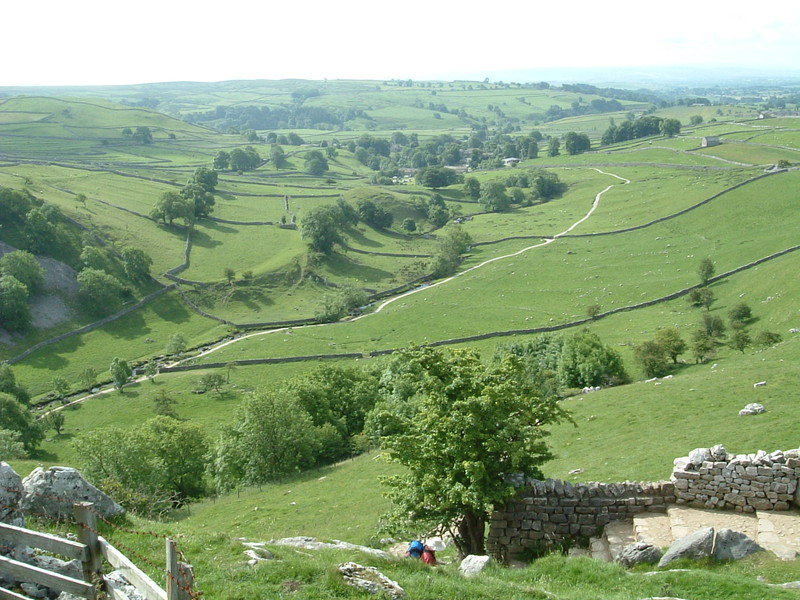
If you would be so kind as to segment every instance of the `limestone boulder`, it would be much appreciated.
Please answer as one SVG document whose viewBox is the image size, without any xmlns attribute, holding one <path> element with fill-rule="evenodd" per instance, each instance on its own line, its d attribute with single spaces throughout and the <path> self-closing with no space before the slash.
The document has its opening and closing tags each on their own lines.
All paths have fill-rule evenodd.
<svg viewBox="0 0 800 600">
<path fill-rule="evenodd" d="M 744 408 L 739 411 L 739 415 L 742 416 L 756 415 L 765 412 L 766 410 L 764 406 L 758 403 L 749 403 Z"/>
<path fill-rule="evenodd" d="M 117 516 L 125 513 L 125 509 L 115 502 L 111 498 L 84 479 L 80 472 L 73 468 L 56 466 L 45 469 L 39 467 L 21 481 L 23 492 L 19 504 L 22 511 L 33 515 L 72 520 L 74 513 L 73 504 L 81 502 L 92 502 L 94 511 L 106 518 Z"/>
<path fill-rule="evenodd" d="M 661 549 L 649 543 L 640 541 L 625 546 L 616 559 L 618 563 L 628 568 L 640 564 L 657 563 L 662 557 L 662 553 Z"/>
<path fill-rule="evenodd" d="M 7 462 L 0 462 L 0 522 L 5 523 L 10 523 L 19 517 L 18 506 L 22 493 L 22 479 Z"/>
<path fill-rule="evenodd" d="M 658 564 L 659 567 L 664 567 L 681 558 L 698 559 L 709 557 L 713 555 L 714 541 L 714 536 L 715 532 L 713 527 L 707 527 L 696 531 L 686 536 L 675 541 L 661 558 Z"/>
<path fill-rule="evenodd" d="M 743 533 L 726 528 L 718 530 L 716 537 L 714 556 L 717 560 L 738 560 L 750 555 L 765 550 L 760 545 Z"/>
<path fill-rule="evenodd" d="M 459 571 L 466 577 L 472 577 L 480 574 L 483 570 L 491 561 L 491 557 L 483 555 L 467 555 L 460 564 Z"/>
<path fill-rule="evenodd" d="M 398 583 L 390 579 L 381 573 L 374 567 L 366 567 L 353 562 L 348 562 L 338 566 L 338 571 L 342 574 L 345 584 L 353 586 L 368 592 L 373 595 L 389 597 L 393 600 L 404 600 L 406 597 L 406 592 Z"/>
</svg>

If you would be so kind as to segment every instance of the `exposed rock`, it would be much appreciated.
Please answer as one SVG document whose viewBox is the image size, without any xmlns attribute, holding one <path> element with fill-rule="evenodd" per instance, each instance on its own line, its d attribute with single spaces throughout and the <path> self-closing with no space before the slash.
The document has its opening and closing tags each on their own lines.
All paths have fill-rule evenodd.
<svg viewBox="0 0 800 600">
<path fill-rule="evenodd" d="M 628 545 L 622 550 L 617 558 L 617 562 L 626 567 L 631 567 L 639 564 L 648 563 L 657 563 L 662 557 L 662 553 L 661 549 L 647 542 L 637 542 Z"/>
<path fill-rule="evenodd" d="M 46 470 L 41 467 L 36 468 L 29 476 L 22 480 L 23 493 L 19 504 L 21 511 L 39 515 L 47 515 L 55 518 L 72 519 L 74 514 L 73 504 L 80 502 L 93 502 L 93 510 L 106 518 L 124 514 L 125 509 L 115 502 L 108 496 L 86 481 L 76 469 L 67 467 L 53 466 Z"/>
<path fill-rule="evenodd" d="M 764 551 L 764 548 L 743 533 L 726 528 L 718 530 L 715 543 L 714 557 L 718 560 L 738 560 L 757 552 Z"/>
<path fill-rule="evenodd" d="M 746 405 L 743 409 L 739 411 L 739 416 L 744 416 L 760 414 L 766 411 L 765 407 L 758 403 L 751 403 Z"/>
<path fill-rule="evenodd" d="M 371 555 L 386 559 L 390 558 L 390 554 L 382 550 L 357 545 L 346 542 L 335 540 L 329 543 L 323 542 L 319 542 L 316 538 L 305 536 L 295 536 L 297 537 L 284 538 L 270 541 L 269 543 L 275 545 L 280 545 L 291 546 L 308 550 L 331 549 L 357 550 Z"/>
<path fill-rule="evenodd" d="M 682 558 L 699 559 L 712 556 L 714 539 L 714 530 L 711 526 L 696 531 L 686 536 L 675 541 L 663 556 L 657 566 L 664 567 L 674 561 Z"/>
<path fill-rule="evenodd" d="M 466 577 L 471 577 L 480 574 L 485 567 L 485 566 L 491 562 L 491 557 L 483 555 L 467 555 L 462 561 L 459 567 L 459 571 Z"/>
<path fill-rule="evenodd" d="M 33 583 L 24 582 L 20 584 L 20 589 L 23 591 L 25 595 L 31 598 L 47 598 L 48 594 L 47 588 Z"/>
<path fill-rule="evenodd" d="M 19 517 L 17 509 L 22 493 L 22 481 L 20 476 L 16 473 L 12 467 L 5 462 L 0 462 L 0 522 L 5 523 L 9 523 Z"/>
<path fill-rule="evenodd" d="M 146 600 L 146 598 L 139 592 L 136 589 L 124 576 L 121 571 L 113 571 L 104 577 L 109 584 L 118 594 L 114 597 L 119 597 L 119 593 L 130 600 Z"/>
<path fill-rule="evenodd" d="M 269 560 L 274 560 L 274 554 L 269 550 L 264 547 L 265 543 L 263 542 L 247 542 L 243 541 L 242 544 L 249 549 L 244 551 L 244 553 L 250 560 L 248 562 L 252 567 L 262 561 Z"/>
<path fill-rule="evenodd" d="M 346 584 L 362 589 L 374 595 L 386 594 L 389 597 L 395 600 L 401 600 L 406 598 L 406 592 L 398 584 L 381 573 L 373 567 L 366 567 L 353 562 L 349 562 L 339 566 L 338 568 L 343 577 Z"/>
<path fill-rule="evenodd" d="M 699 466 L 710 458 L 710 450 L 707 448 L 698 448 L 693 450 L 689 453 L 688 460 L 689 465 Z"/>
</svg>

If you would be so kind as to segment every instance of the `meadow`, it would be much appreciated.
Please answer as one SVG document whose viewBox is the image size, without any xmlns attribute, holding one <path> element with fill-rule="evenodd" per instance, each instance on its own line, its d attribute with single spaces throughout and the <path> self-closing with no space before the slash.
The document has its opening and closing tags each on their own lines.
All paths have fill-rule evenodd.
<svg viewBox="0 0 800 600">
<path fill-rule="evenodd" d="M 145 247 L 153 260 L 153 282 L 134 289 L 135 300 L 171 281 L 163 274 L 183 262 L 187 230 L 156 223 L 147 217 L 158 195 L 184 185 L 198 166 L 210 167 L 218 150 L 254 145 L 265 159 L 271 146 L 235 132 L 220 133 L 177 117 L 234 105 L 288 106 L 294 92 L 315 88 L 320 93 L 305 100 L 308 106 L 367 112 L 335 130 L 283 127 L 274 133 L 296 132 L 309 144 L 416 133 L 421 141 L 443 133 L 466 138 L 481 125 L 500 126 L 499 109 L 522 134 L 538 128 L 546 136 L 581 130 L 594 141 L 591 153 L 548 157 L 542 141 L 538 158 L 522 162 L 516 169 L 547 167 L 568 186 L 559 198 L 494 214 L 467 198 L 459 184 L 434 191 L 418 185 L 390 186 L 371 183 L 373 172 L 342 146 L 321 178 L 303 172 L 304 156 L 313 146 L 284 146 L 290 164 L 278 170 L 268 161 L 253 171 L 220 173 L 213 219 L 201 219 L 193 229 L 190 259 L 180 288 L 202 311 L 236 324 L 312 318 L 324 296 L 345 283 L 375 292 L 406 284 L 422 271 L 441 234 L 414 205 L 438 193 L 467 219 L 461 226 L 474 240 L 452 279 L 426 282 L 408 294 L 375 301 L 360 317 L 327 324 L 243 330 L 197 313 L 175 289 L 101 328 L 43 347 L 12 367 L 37 402 L 44 400 L 58 375 L 69 379 L 75 399 L 85 394 L 77 380 L 87 366 L 99 371 L 98 383 L 107 390 L 109 360 L 117 355 L 136 365 L 163 354 L 171 335 L 179 333 L 187 340 L 187 360 L 206 369 L 169 373 L 91 398 L 65 410 L 66 426 L 61 436 L 51 432 L 36 456 L 11 463 L 23 474 L 38 464 L 75 464 L 74 439 L 89 430 L 114 425 L 128 430 L 154 415 L 154 399 L 163 392 L 177 399 L 178 416 L 201 425 L 213 439 L 251 391 L 274 387 L 321 364 L 317 360 L 219 369 L 211 366 L 245 360 L 356 352 L 364 357 L 338 364 L 374 366 L 382 361 L 368 353 L 430 343 L 477 346 L 487 361 L 501 344 L 532 339 L 535 330 L 562 326 L 566 335 L 588 328 L 620 352 L 633 383 L 588 394 L 569 393 L 562 401 L 576 423 L 554 427 L 549 440 L 557 457 L 545 466 L 545 475 L 576 481 L 660 480 L 669 477 L 673 457 L 722 442 L 731 453 L 795 448 L 800 416 L 794 396 L 800 353 L 798 295 L 799 251 L 719 279 L 711 287 L 717 299 L 708 312 L 725 318 L 730 307 L 745 300 L 753 309 L 752 329 L 780 332 L 783 341 L 769 348 L 738 351 L 723 345 L 709 362 L 696 364 L 687 351 L 670 380 L 648 383 L 634 359 L 634 347 L 665 327 L 677 327 L 687 340 L 705 309 L 690 307 L 684 297 L 624 311 L 698 284 L 697 263 L 710 256 L 719 275 L 798 244 L 797 169 L 763 177 L 764 166 L 784 160 L 797 164 L 798 133 L 794 119 L 755 119 L 758 107 L 737 105 L 659 107 L 654 114 L 682 120 L 685 132 L 674 138 L 655 137 L 599 148 L 596 142 L 610 121 L 651 110 L 648 103 L 624 101 L 625 111 L 541 121 L 547 108 L 591 102 L 591 94 L 467 82 L 286 82 L 149 87 L 69 90 L 60 97 L 16 96 L 0 99 L 0 186 L 29 190 L 114 248 Z M 359 597 L 333 577 L 334 562 L 364 557 L 343 553 L 305 557 L 276 548 L 280 563 L 247 567 L 237 538 L 263 539 L 300 534 L 378 545 L 380 516 L 388 507 L 376 479 L 397 469 L 374 453 L 270 485 L 207 499 L 178 511 L 165 523 L 130 517 L 129 526 L 179 536 L 197 571 L 200 588 L 212 599 L 286 594 L 286 581 L 299 582 L 295 598 Z M 553 556 L 517 571 L 492 566 L 483 580 L 463 584 L 451 566 L 430 572 L 400 561 L 380 562 L 380 568 L 417 598 L 486 597 L 630 598 L 659 595 L 667 579 L 674 595 L 696 598 L 790 598 L 755 581 L 756 573 L 774 582 L 800 578 L 797 566 L 759 558 L 653 578 L 625 574 L 618 567 Z M 392 211 L 395 224 L 381 231 L 361 223 L 346 233 L 346 246 L 329 257 L 310 255 L 300 229 L 279 228 L 280 219 L 301 221 L 312 210 L 341 198 L 352 204 L 371 199 Z M 0 359 L 10 359 L 34 344 L 92 321 L 79 310 L 68 322 L 0 344 Z M 198 394 L 199 378 L 211 371 L 231 376 L 223 391 Z M 162 546 L 121 532 L 110 532 L 148 556 L 161 555 Z M 752 401 L 763 402 L 769 411 L 743 426 L 737 410 Z M 507 179 L 512 168 L 471 171 L 482 184 Z M 141 126 L 152 128 L 153 144 L 139 144 L 121 132 Z M 153 96 L 159 99 L 157 110 L 119 104 Z M 723 145 L 700 149 L 700 137 L 720 134 Z M 419 229 L 411 235 L 399 227 L 404 218 L 414 218 Z M 3 231 L 0 237 L 10 243 L 24 238 L 19 232 Z M 602 307 L 598 319 L 586 317 L 590 304 Z M 688 127 L 692 115 L 703 115 L 703 125 Z M 764 380 L 770 385 L 754 391 L 752 382 Z M 214 351 L 192 360 L 199 348 Z"/>
</svg>

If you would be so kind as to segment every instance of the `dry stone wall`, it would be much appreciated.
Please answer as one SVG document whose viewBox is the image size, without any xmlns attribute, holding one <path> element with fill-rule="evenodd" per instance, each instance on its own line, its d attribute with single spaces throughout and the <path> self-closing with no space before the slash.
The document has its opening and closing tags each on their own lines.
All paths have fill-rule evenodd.
<svg viewBox="0 0 800 600">
<path fill-rule="evenodd" d="M 800 449 L 741 455 L 731 455 L 721 445 L 711 448 L 694 449 L 688 456 L 676 459 L 671 480 L 653 483 L 593 483 L 579 484 L 549 479 L 544 481 L 520 478 L 514 482 L 519 491 L 515 498 L 502 506 L 496 506 L 491 519 L 487 550 L 502 559 L 520 558 L 550 546 L 576 542 L 599 534 L 605 525 L 615 520 L 632 520 L 636 514 L 647 512 L 666 512 L 669 505 L 677 504 L 750 513 L 760 510 L 788 510 L 794 506 L 800 506 Z"/>
<path fill-rule="evenodd" d="M 791 504 L 800 504 L 798 496 L 798 481 L 800 477 L 800 449 L 784 451 L 778 450 L 769 454 L 763 451 L 752 454 L 733 455 L 728 453 L 722 445 L 710 449 L 700 448 L 692 451 L 689 456 L 676 459 L 672 477 L 677 503 L 698 507 L 735 510 L 739 512 L 750 513 L 760 510 L 789 510 Z"/>
<path fill-rule="evenodd" d="M 598 483 L 578 484 L 550 479 L 544 481 L 528 479 L 518 485 L 520 491 L 516 499 L 493 511 L 487 547 L 489 552 L 504 559 L 516 559 L 549 546 L 598 535 L 605 525 L 615 520 L 632 519 L 635 514 L 647 512 L 665 512 L 668 505 L 676 502 L 671 482 L 647 483 Z"/>
</svg>

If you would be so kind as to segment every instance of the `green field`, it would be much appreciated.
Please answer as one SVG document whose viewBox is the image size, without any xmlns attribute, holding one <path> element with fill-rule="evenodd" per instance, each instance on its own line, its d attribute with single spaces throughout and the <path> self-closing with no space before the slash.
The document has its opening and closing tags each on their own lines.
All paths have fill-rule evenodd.
<svg viewBox="0 0 800 600">
<path fill-rule="evenodd" d="M 231 367 L 238 361 L 357 353 L 363 356 L 334 364 L 375 367 L 384 361 L 368 353 L 430 343 L 477 347 L 488 361 L 500 344 L 533 339 L 536 331 L 562 326 L 567 335 L 588 327 L 619 352 L 633 383 L 588 394 L 567 393 L 562 401 L 577 423 L 555 426 L 549 441 L 557 457 L 543 467 L 547 476 L 575 481 L 661 480 L 669 477 L 673 458 L 722 442 L 731 453 L 794 448 L 800 420 L 794 389 L 800 372 L 800 315 L 799 250 L 722 277 L 710 286 L 716 298 L 708 313 L 725 319 L 732 306 L 747 301 L 754 317 L 747 330 L 779 332 L 783 341 L 767 348 L 719 346 L 709 362 L 696 364 L 687 350 L 668 381 L 646 382 L 633 349 L 664 327 L 676 327 L 687 340 L 706 309 L 690 307 L 685 298 L 658 300 L 698 284 L 697 264 L 710 256 L 719 276 L 798 245 L 799 134 L 795 118 L 757 119 L 757 107 L 740 104 L 685 106 L 623 100 L 624 110 L 545 120 L 548 109 L 586 106 L 601 96 L 517 85 L 473 82 L 285 81 L 73 89 L 0 98 L 0 186 L 23 190 L 60 210 L 74 239 L 102 239 L 109 256 L 129 246 L 145 249 L 152 260 L 153 281 L 129 284 L 128 305 L 172 281 L 165 273 L 184 263 L 187 237 L 192 239 L 182 284 L 135 311 L 96 329 L 40 348 L 12 367 L 37 404 L 44 403 L 56 377 L 67 378 L 73 400 L 86 395 L 78 376 L 88 366 L 98 371 L 97 384 L 108 391 L 110 358 L 119 357 L 138 365 L 164 354 L 170 336 L 179 332 L 188 343 L 184 361 L 204 368 L 163 374 L 116 392 L 104 393 L 67 408 L 63 434 L 51 433 L 34 456 L 11 462 L 23 475 L 36 465 L 76 464 L 75 438 L 108 425 L 132 430 L 151 417 L 159 394 L 174 396 L 179 417 L 202 426 L 212 440 L 231 421 L 234 411 L 252 391 L 275 388 L 324 364 L 319 360 Z M 377 545 L 379 516 L 389 508 L 376 479 L 395 470 L 374 451 L 350 461 L 259 488 L 202 500 L 158 523 L 131 517 L 130 526 L 181 537 L 208 598 L 246 598 L 286 594 L 285 581 L 301 582 L 297 598 L 362 597 L 332 582 L 333 560 L 364 559 L 347 553 L 299 559 L 293 551 L 275 549 L 281 564 L 247 567 L 237 538 L 264 539 L 301 534 Z M 539 142 L 539 158 L 523 160 L 518 166 L 469 170 L 482 186 L 542 166 L 558 176 L 566 191 L 549 201 L 514 205 L 506 212 L 488 212 L 457 184 L 439 189 L 390 184 L 346 147 L 349 141 L 416 134 L 421 146 L 445 133 L 458 142 L 485 131 L 487 148 L 537 130 L 546 136 L 582 131 L 593 141 L 590 153 L 547 157 L 547 137 Z M 495 566 L 482 581 L 463 585 L 452 566 L 431 573 L 395 560 L 379 565 L 418 598 L 478 597 L 636 598 L 666 594 L 651 578 L 554 556 L 514 573 Z M 161 193 L 181 190 L 198 167 L 210 167 L 218 152 L 253 145 L 265 161 L 253 171 L 220 173 L 213 213 L 189 228 L 156 223 L 148 214 Z M 797 567 L 758 558 L 745 563 L 712 565 L 672 579 L 672 593 L 685 598 L 790 598 L 755 581 L 756 573 L 774 582 L 800 578 Z M 381 230 L 361 222 L 345 231 L 345 243 L 329 256 L 311 253 L 302 234 L 303 220 L 316 209 L 341 199 L 353 206 L 368 199 L 392 212 L 393 225 Z M 184 119 L 221 108 L 260 106 L 276 111 L 292 106 L 294 92 L 312 89 L 304 107 L 351 115 L 338 124 L 314 127 L 301 122 L 256 130 L 257 140 L 224 119 L 189 123 Z M 414 284 L 438 249 L 444 231 L 428 220 L 421 206 L 439 194 L 474 242 L 451 277 Z M 597 145 L 611 118 L 618 124 L 632 113 L 681 119 L 683 131 L 674 138 L 656 136 L 604 147 Z M 364 307 L 361 315 L 326 324 L 280 326 L 281 321 L 313 319 L 322 301 L 349 285 L 373 293 L 401 289 Z M 14 359 L 29 347 L 97 320 L 66 293 L 69 317 L 50 328 L 0 338 L 0 359 Z M 305 145 L 281 144 L 289 163 L 276 169 L 265 136 L 299 134 Z M 336 145 L 323 176 L 304 172 L 306 153 Z M 223 372 L 231 378 L 221 392 L 196 393 L 203 374 Z M 0 241 L 25 244 L 25 227 L 3 220 Z M 108 530 L 149 556 L 160 556 L 163 546 Z M 769 409 L 743 426 L 737 410 L 757 400 Z M 122 130 L 149 126 L 153 143 L 140 143 Z M 791 169 L 764 177 L 764 167 L 786 160 Z M 700 149 L 702 136 L 721 135 L 722 145 Z M 158 99 L 156 110 L 127 105 L 140 98 Z M 76 254 L 60 256 L 78 271 L 82 266 Z M 600 305 L 599 318 L 587 320 L 590 305 Z M 409 234 L 400 225 L 414 219 L 417 229 Z M 704 123 L 688 126 L 696 114 Z"/>
</svg>

